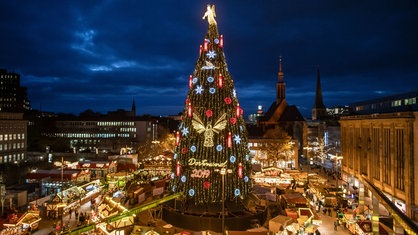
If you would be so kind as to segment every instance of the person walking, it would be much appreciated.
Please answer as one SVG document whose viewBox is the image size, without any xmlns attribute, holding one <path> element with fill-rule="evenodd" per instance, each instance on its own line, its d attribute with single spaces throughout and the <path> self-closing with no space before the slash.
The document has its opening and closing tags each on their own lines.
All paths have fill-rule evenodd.
<svg viewBox="0 0 418 235">
<path fill-rule="evenodd" d="M 78 221 L 79 215 L 79 213 L 77 209 L 75 211 L 75 220 Z"/>
<path fill-rule="evenodd" d="M 337 231 L 338 221 L 336 221 L 338 220 L 334 221 L 334 231 Z"/>
</svg>

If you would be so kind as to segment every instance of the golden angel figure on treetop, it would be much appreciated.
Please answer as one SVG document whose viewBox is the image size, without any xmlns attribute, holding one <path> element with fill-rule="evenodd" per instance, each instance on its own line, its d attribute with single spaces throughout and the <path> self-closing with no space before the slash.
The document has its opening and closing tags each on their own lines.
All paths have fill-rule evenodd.
<svg viewBox="0 0 418 235">
<path fill-rule="evenodd" d="M 216 25 L 217 23 L 215 19 L 216 15 L 215 10 L 215 5 L 212 5 L 212 7 L 209 3 L 207 6 L 207 9 L 203 17 L 201 18 L 203 19 L 208 18 L 208 22 L 211 26 L 211 24 L 215 24 Z"/>
</svg>

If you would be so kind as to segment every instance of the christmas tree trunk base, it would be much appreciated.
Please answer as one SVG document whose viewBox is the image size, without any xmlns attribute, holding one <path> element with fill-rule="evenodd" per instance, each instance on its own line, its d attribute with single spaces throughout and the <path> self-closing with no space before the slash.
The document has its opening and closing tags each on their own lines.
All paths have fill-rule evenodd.
<svg viewBox="0 0 418 235">
<path fill-rule="evenodd" d="M 222 233 L 222 203 L 217 203 L 201 205 L 187 205 L 186 201 L 182 202 L 176 201 L 178 202 L 165 205 L 162 216 L 164 221 L 176 227 L 187 230 L 196 231 L 205 231 L 207 230 Z M 241 202 L 225 202 L 225 213 L 224 222 L 226 230 L 238 231 L 242 231 L 263 225 L 267 217 L 267 208 L 262 206 L 255 206 L 254 202 L 246 201 L 248 202 Z"/>
</svg>

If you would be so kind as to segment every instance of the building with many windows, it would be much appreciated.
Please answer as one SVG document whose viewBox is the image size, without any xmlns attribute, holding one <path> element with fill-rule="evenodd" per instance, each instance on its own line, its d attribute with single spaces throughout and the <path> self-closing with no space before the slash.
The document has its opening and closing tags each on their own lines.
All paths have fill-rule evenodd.
<svg viewBox="0 0 418 235">
<path fill-rule="evenodd" d="M 385 195 L 400 212 L 413 220 L 418 222 L 418 150 L 418 111 L 418 106 L 416 102 L 418 96 L 418 92 L 411 92 L 398 95 L 354 103 L 349 105 L 356 114 L 340 118 L 341 130 L 341 146 L 343 159 L 342 164 L 343 177 L 349 184 L 362 187 L 364 181 L 370 182 L 369 186 L 375 187 Z M 365 186 L 365 195 L 371 195 Z"/>
<path fill-rule="evenodd" d="M 128 147 L 136 150 L 139 145 L 158 139 L 163 131 L 170 131 L 171 126 L 177 126 L 178 122 L 172 118 L 168 117 L 134 116 L 132 111 L 125 111 L 119 110 L 116 112 L 109 112 L 108 114 L 92 113 L 83 113 L 78 116 L 68 114 L 54 115 L 49 115 L 33 114 L 29 117 L 30 123 L 29 128 L 30 132 L 30 149 L 36 149 L 42 152 L 48 145 L 51 152 L 66 152 L 70 150 L 74 153 L 84 152 L 87 153 L 103 154 L 107 155 L 108 152 L 118 153 L 123 149 Z"/>
<path fill-rule="evenodd" d="M 27 145 L 27 121 L 23 119 L 23 113 L 18 113 L 0 112 L 0 164 L 11 163 L 17 163 L 25 159 L 26 155 Z"/>
<path fill-rule="evenodd" d="M 20 75 L 16 73 L 9 72 L 4 69 L 0 69 L 0 112 L 23 112 L 31 109 L 29 101 L 27 98 L 27 88 L 20 86 Z"/>
</svg>

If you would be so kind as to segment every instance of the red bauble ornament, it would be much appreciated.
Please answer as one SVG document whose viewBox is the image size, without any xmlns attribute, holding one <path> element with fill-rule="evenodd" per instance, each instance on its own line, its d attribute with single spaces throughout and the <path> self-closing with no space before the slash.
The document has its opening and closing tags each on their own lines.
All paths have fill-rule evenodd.
<svg viewBox="0 0 418 235">
<path fill-rule="evenodd" d="M 211 117 L 213 115 L 213 111 L 211 110 L 207 110 L 206 112 L 206 116 L 209 117 Z"/>
<path fill-rule="evenodd" d="M 232 98 L 226 97 L 224 100 L 226 104 L 231 104 L 232 100 L 230 99 Z"/>
<path fill-rule="evenodd" d="M 205 181 L 203 184 L 203 186 L 205 189 L 209 189 L 211 184 L 210 183 L 209 181 Z"/>
<path fill-rule="evenodd" d="M 182 154 L 186 154 L 188 152 L 188 148 L 186 147 L 185 146 L 182 150 Z"/>
<path fill-rule="evenodd" d="M 234 117 L 230 118 L 230 122 L 231 124 L 235 124 L 236 122 L 236 118 L 232 118 Z"/>
</svg>

